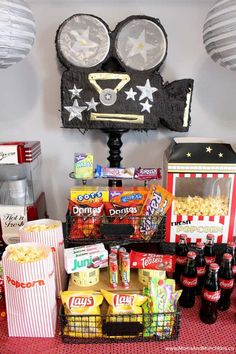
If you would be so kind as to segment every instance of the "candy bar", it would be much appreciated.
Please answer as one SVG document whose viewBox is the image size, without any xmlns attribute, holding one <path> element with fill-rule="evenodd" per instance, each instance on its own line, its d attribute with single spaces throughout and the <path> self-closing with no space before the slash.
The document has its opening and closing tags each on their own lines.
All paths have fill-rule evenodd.
<svg viewBox="0 0 236 354">
<path fill-rule="evenodd" d="M 175 263 L 175 256 L 167 255 L 162 255 L 149 253 L 145 253 L 133 251 L 131 249 L 130 256 L 130 268 L 146 269 L 159 270 L 163 270 L 168 272 L 172 272 L 174 271 Z"/>
<path fill-rule="evenodd" d="M 95 177 L 98 178 L 121 178 L 130 179 L 134 178 L 134 176 L 135 168 L 130 167 L 128 168 L 117 168 L 103 167 L 99 165 L 97 165 L 95 173 Z"/>
<path fill-rule="evenodd" d="M 134 179 L 144 180 L 162 179 L 161 172 L 161 168 L 143 168 L 139 167 L 141 168 L 135 169 Z"/>
</svg>

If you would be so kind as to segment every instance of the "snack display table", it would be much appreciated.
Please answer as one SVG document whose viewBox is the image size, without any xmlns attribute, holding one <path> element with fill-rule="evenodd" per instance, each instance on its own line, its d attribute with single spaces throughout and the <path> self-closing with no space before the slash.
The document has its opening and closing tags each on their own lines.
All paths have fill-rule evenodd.
<svg viewBox="0 0 236 354">
<path fill-rule="evenodd" d="M 236 352 L 236 288 L 232 296 L 232 304 L 229 310 L 225 312 L 219 312 L 217 322 L 212 325 L 206 325 L 200 321 L 198 315 L 200 303 L 197 297 L 195 305 L 192 309 L 182 309 L 180 333 L 178 340 L 171 341 L 149 342 L 114 343 L 98 344 L 63 344 L 58 333 L 60 332 L 58 327 L 55 338 L 51 339 L 43 338 L 9 338 L 7 334 L 7 321 L 0 322 L 0 350 L 1 354 L 27 354 L 44 353 L 57 354 L 61 353 L 66 354 L 81 353 L 92 354 L 96 353 L 107 354 L 137 354 L 150 354 L 175 352 L 192 353 L 225 353 Z"/>
</svg>

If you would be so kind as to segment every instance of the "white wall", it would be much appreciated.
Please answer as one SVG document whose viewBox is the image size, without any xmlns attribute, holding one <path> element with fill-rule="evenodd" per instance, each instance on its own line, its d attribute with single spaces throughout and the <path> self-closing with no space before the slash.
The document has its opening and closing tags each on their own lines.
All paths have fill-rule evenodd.
<svg viewBox="0 0 236 354">
<path fill-rule="evenodd" d="M 58 27 L 66 18 L 76 13 L 90 13 L 102 17 L 112 29 L 121 20 L 132 14 L 146 14 L 159 18 L 164 26 L 168 35 L 169 49 L 167 59 L 162 72 L 164 80 L 170 81 L 183 78 L 193 78 L 195 83 L 192 106 L 192 125 L 188 134 L 182 134 L 169 131 L 165 129 L 147 133 L 137 133 L 131 132 L 124 135 L 123 140 L 123 165 L 150 167 L 162 165 L 163 152 L 170 142 L 172 137 L 181 135 L 215 137 L 222 138 L 236 147 L 235 133 L 236 123 L 236 91 L 235 87 L 236 73 L 230 72 L 214 63 L 207 55 L 202 42 L 202 29 L 204 20 L 208 10 L 215 1 L 209 0 L 106 0 L 101 1 L 91 0 L 29 0 L 37 25 L 37 35 L 34 47 L 26 59 L 22 62 L 8 69 L 0 71 L 0 122 L 1 126 L 0 141 L 21 140 L 40 140 L 42 145 L 43 167 L 43 181 L 46 194 L 49 214 L 51 218 L 58 218 L 64 220 L 69 189 L 73 185 L 73 181 L 67 176 L 73 168 L 73 160 L 74 152 L 90 152 L 94 154 L 96 163 L 107 164 L 108 151 L 106 144 L 106 137 L 101 131 L 87 132 L 84 136 L 75 130 L 61 129 L 60 110 L 60 77 L 54 44 L 55 34 Z"/>
</svg>

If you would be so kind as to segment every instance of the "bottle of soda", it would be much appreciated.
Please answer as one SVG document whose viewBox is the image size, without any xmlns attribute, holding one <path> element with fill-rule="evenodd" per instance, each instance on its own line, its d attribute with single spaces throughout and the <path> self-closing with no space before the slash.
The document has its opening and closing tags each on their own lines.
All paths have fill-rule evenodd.
<svg viewBox="0 0 236 354">
<path fill-rule="evenodd" d="M 207 235 L 206 244 L 204 249 L 204 253 L 206 264 L 206 269 L 208 273 L 209 267 L 209 266 L 211 263 L 215 263 L 216 259 L 216 257 L 214 247 L 214 235 L 210 234 Z"/>
<path fill-rule="evenodd" d="M 218 302 L 220 298 L 220 288 L 218 282 L 218 275 L 219 265 L 215 263 L 211 263 L 209 267 L 209 271 L 206 278 L 202 292 L 201 297 L 201 304 L 200 313 L 199 313 L 201 321 L 207 324 L 212 324 L 216 322 L 217 318 L 217 308 Z"/>
<path fill-rule="evenodd" d="M 178 244 L 177 243 L 175 254 L 176 252 L 176 263 L 175 267 L 174 278 L 176 280 L 176 284 L 180 282 L 180 277 L 186 265 L 187 261 L 187 254 L 189 250 L 187 243 L 187 235 L 185 234 L 181 234 L 180 237 Z"/>
<path fill-rule="evenodd" d="M 198 276 L 196 290 L 196 295 L 200 295 L 204 284 L 206 271 L 206 264 L 204 256 L 204 247 L 205 247 L 204 243 L 200 242 L 198 242 L 196 243 L 196 247 L 197 253 L 196 260 L 197 278 Z"/>
<path fill-rule="evenodd" d="M 235 283 L 236 281 L 236 250 L 235 252 L 236 248 L 236 243 L 234 242 L 228 242 L 227 245 L 227 253 L 231 254 L 232 256 L 232 263 L 231 261 L 232 270 L 234 278 Z"/>
<path fill-rule="evenodd" d="M 193 307 L 195 302 L 195 296 L 197 281 L 197 272 L 195 263 L 196 253 L 191 251 L 187 253 L 187 263 L 181 276 L 181 284 L 183 289 L 179 301 L 179 303 L 182 307 L 189 308 Z"/>
<path fill-rule="evenodd" d="M 232 259 L 232 255 L 228 253 L 224 253 L 219 273 L 219 284 L 221 291 L 221 296 L 218 305 L 218 309 L 222 311 L 223 311 L 227 310 L 230 306 L 230 299 L 234 284 L 234 279 L 232 271 L 231 263 Z"/>
</svg>

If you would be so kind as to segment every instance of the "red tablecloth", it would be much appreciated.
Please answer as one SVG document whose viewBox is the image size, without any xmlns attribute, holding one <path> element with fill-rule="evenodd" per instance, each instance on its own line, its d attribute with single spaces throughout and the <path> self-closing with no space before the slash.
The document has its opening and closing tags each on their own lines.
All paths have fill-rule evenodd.
<svg viewBox="0 0 236 354">
<path fill-rule="evenodd" d="M 61 353 L 66 354 L 80 353 L 89 354 L 144 354 L 169 353 L 199 353 L 204 354 L 209 353 L 213 354 L 222 353 L 231 353 L 236 352 L 236 288 L 232 296 L 232 304 L 229 310 L 225 312 L 219 312 L 218 319 L 216 323 L 212 325 L 206 325 L 201 322 L 198 317 L 199 307 L 199 299 L 197 299 L 195 306 L 191 309 L 182 309 L 182 316 L 179 339 L 174 341 L 150 342 L 141 342 L 105 344 L 63 344 L 59 336 L 59 328 L 58 328 L 56 337 L 52 339 L 22 338 L 9 338 L 7 334 L 7 325 L 6 321 L 0 322 L 0 354 L 27 354 L 44 353 L 57 354 Z"/>
</svg>

